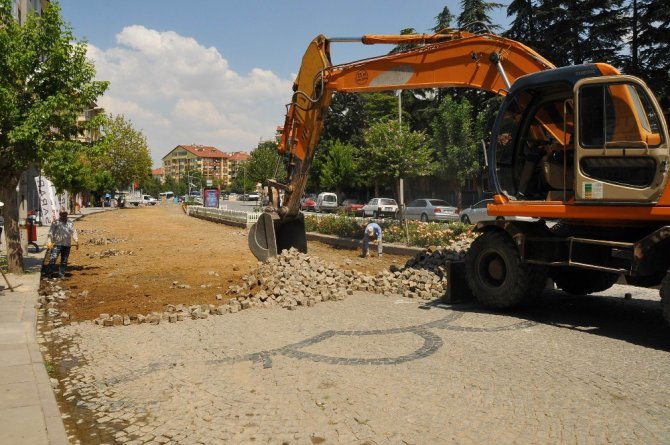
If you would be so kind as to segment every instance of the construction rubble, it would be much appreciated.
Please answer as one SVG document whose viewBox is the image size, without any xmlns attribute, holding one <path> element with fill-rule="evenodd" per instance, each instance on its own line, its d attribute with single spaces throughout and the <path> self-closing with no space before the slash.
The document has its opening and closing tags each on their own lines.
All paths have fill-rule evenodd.
<svg viewBox="0 0 670 445">
<path fill-rule="evenodd" d="M 443 298 L 447 287 L 447 262 L 463 260 L 469 243 L 463 242 L 447 248 L 429 248 L 407 261 L 402 268 L 395 267 L 372 276 L 353 270 L 346 270 L 292 249 L 262 263 L 253 274 L 243 276 L 242 284 L 229 286 L 227 295 L 229 299 L 226 304 L 176 305 L 167 305 L 165 311 L 146 314 L 100 314 L 95 323 L 104 326 L 118 326 L 142 323 L 158 324 L 162 322 L 171 323 L 188 319 L 203 319 L 213 315 L 222 315 L 252 308 L 278 307 L 293 310 L 301 306 L 312 306 L 320 302 L 332 300 L 342 300 L 357 291 L 363 291 L 428 300 Z M 68 299 L 70 292 L 55 282 L 45 282 L 38 305 L 56 325 L 69 318 L 68 313 L 58 311 L 58 303 Z M 222 296 L 218 294 L 215 299 L 222 300 Z"/>
</svg>

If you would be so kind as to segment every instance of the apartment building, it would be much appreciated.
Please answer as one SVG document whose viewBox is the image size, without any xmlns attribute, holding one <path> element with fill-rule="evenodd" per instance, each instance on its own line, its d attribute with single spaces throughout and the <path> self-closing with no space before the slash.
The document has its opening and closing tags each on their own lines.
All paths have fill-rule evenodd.
<svg viewBox="0 0 670 445">
<path fill-rule="evenodd" d="M 100 128 L 96 128 L 88 127 L 86 124 L 96 116 L 102 114 L 105 112 L 104 108 L 99 107 L 94 103 L 90 104 L 89 108 L 81 111 L 77 118 L 77 125 L 81 128 L 80 132 L 75 138 L 80 142 L 96 142 L 101 136 Z"/>
<path fill-rule="evenodd" d="M 228 184 L 231 184 L 233 181 L 241 171 L 241 167 L 249 160 L 250 156 L 247 152 L 234 152 L 229 154 L 228 165 L 229 163 L 228 173 L 229 171 L 229 180 Z"/>
<path fill-rule="evenodd" d="M 176 182 L 188 172 L 199 171 L 202 175 L 203 179 L 210 179 L 218 182 L 226 186 L 230 185 L 235 176 L 234 175 L 240 164 L 249 159 L 249 154 L 243 152 L 225 153 L 216 148 L 211 146 L 195 145 L 178 145 L 162 158 L 163 166 L 163 173 L 164 177 L 172 177 Z"/>
<path fill-rule="evenodd" d="M 12 14 L 15 20 L 22 26 L 27 20 L 28 16 L 32 13 L 39 15 L 41 15 L 42 11 L 46 6 L 49 2 L 49 0 L 14 0 L 12 6 Z"/>
</svg>

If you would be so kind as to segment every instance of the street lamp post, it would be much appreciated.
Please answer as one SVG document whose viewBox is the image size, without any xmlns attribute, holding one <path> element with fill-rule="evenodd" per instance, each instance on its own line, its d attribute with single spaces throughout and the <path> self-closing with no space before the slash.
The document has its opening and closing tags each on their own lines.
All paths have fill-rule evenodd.
<svg viewBox="0 0 670 445">
<path fill-rule="evenodd" d="M 404 219 L 404 182 L 402 176 L 399 179 L 399 197 L 400 213 L 401 219 Z M 399 132 L 402 131 L 402 90 L 398 90 L 398 98 L 399 98 L 398 102 L 399 124 Z"/>
</svg>

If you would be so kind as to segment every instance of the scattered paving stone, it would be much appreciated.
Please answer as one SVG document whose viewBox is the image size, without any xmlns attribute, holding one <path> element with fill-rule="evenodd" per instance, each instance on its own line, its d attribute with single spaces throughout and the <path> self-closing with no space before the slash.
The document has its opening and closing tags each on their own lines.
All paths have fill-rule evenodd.
<svg viewBox="0 0 670 445">
<path fill-rule="evenodd" d="M 282 307 L 291 311 L 301 307 L 311 307 L 320 302 L 342 300 L 356 291 L 373 291 L 387 295 L 395 294 L 410 298 L 428 300 L 442 297 L 447 287 L 447 261 L 462 261 L 469 246 L 468 240 L 459 240 L 448 248 L 430 247 L 408 260 L 403 267 L 393 266 L 388 270 L 372 276 L 353 270 L 347 270 L 291 249 L 263 263 L 258 262 L 258 269 L 252 274 L 243 276 L 240 283 L 228 286 L 227 295 L 230 301 L 222 305 L 166 305 L 164 312 L 147 314 L 112 314 L 102 313 L 94 323 L 105 327 L 147 323 L 158 324 L 163 320 L 173 323 L 187 319 L 204 319 L 211 315 L 221 315 L 254 308 Z M 68 321 L 70 314 L 58 312 L 58 303 L 67 300 L 69 293 L 55 282 L 45 280 L 46 285 L 42 288 L 38 308 L 46 309 L 48 317 L 59 317 Z M 191 289 L 190 285 L 173 281 L 172 288 Z M 223 300 L 225 294 L 216 294 L 216 300 Z M 82 291 L 78 296 L 89 296 L 89 291 Z M 211 271 L 207 275 L 217 276 L 217 272 Z"/>
</svg>

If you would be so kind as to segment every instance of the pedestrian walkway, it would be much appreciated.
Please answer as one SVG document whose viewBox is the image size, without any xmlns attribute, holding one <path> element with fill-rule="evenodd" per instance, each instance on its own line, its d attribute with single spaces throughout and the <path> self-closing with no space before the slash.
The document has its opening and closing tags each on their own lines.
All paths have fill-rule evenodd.
<svg viewBox="0 0 670 445">
<path fill-rule="evenodd" d="M 0 281 L 0 319 L 0 429 L 2 436 L 0 442 L 9 444 L 52 445 L 68 444 L 68 439 L 57 403 L 36 337 L 37 305 L 40 280 L 40 270 L 44 254 L 44 249 L 36 254 L 31 246 L 30 251 L 24 255 L 24 275 L 5 274 L 14 291 L 9 289 L 4 279 Z M 37 227 L 38 245 L 45 246 L 48 227 Z M 4 240 L 0 246 L 0 253 L 6 256 L 6 244 Z M 103 209 L 83 209 L 83 214 L 96 212 Z"/>
</svg>

